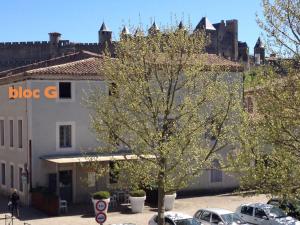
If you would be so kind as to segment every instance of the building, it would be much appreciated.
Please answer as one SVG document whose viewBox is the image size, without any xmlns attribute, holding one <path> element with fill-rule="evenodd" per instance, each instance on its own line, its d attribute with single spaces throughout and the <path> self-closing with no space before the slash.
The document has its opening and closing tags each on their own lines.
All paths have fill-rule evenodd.
<svg viewBox="0 0 300 225">
<path fill-rule="evenodd" d="M 75 43 L 68 40 L 63 40 L 61 34 L 57 32 L 53 32 L 49 33 L 49 41 L 19 42 L 4 42 L 0 43 L 0 72 L 14 68 L 31 64 L 82 51 L 89 51 L 97 54 L 101 54 L 105 48 L 105 46 L 108 46 L 112 53 L 114 52 L 114 45 L 118 43 L 112 40 L 112 32 L 103 21 L 103 23 L 98 32 L 98 43 Z M 211 41 L 206 50 L 209 53 L 218 55 L 233 61 L 240 61 L 248 65 L 248 47 L 246 43 L 238 40 L 238 20 L 227 20 L 225 23 L 223 19 L 220 23 L 211 24 L 207 18 L 203 17 L 194 30 L 205 30 Z M 159 32 L 159 28 L 154 21 L 147 33 Z M 125 26 L 122 31 L 121 35 L 131 35 L 127 28 Z M 134 35 L 144 35 L 138 28 Z M 183 28 L 184 26 L 181 21 L 178 28 Z"/>
<path fill-rule="evenodd" d="M 42 186 L 55 193 L 70 203 L 75 203 L 89 201 L 89 194 L 97 190 L 109 189 L 112 181 L 109 174 L 101 179 L 96 181 L 94 172 L 81 166 L 86 160 L 81 151 L 86 152 L 97 161 L 108 167 L 113 160 L 124 160 L 124 155 L 135 158 L 127 152 L 123 152 L 113 155 L 95 155 L 94 151 L 99 143 L 90 129 L 89 111 L 82 103 L 85 92 L 96 86 L 101 86 L 108 89 L 107 84 L 100 73 L 102 55 L 84 51 L 13 69 L 0 73 L 0 100 L 1 104 L 0 115 L 0 192 L 9 194 L 12 188 L 18 189 L 22 202 L 30 204 L 30 190 Z M 237 188 L 238 184 L 236 179 L 225 174 L 220 170 L 215 169 L 206 171 L 189 190 L 220 190 Z M 208 63 L 221 66 L 226 65 L 233 69 L 232 73 L 238 77 L 240 82 L 242 82 L 241 72 L 243 68 L 238 64 L 220 57 L 213 54 L 208 54 Z M 53 98 L 53 86 L 57 91 L 57 97 Z M 216 169 L 219 162 L 215 162 Z M 11 89 L 11 96 L 8 95 Z"/>
</svg>

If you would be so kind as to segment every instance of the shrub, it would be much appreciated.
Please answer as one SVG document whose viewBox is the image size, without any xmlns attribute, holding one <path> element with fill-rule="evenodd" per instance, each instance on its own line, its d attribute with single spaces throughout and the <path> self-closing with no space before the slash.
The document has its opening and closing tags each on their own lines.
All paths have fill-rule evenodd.
<svg viewBox="0 0 300 225">
<path fill-rule="evenodd" d="M 136 191 L 132 191 L 128 194 L 130 194 L 130 196 L 135 197 L 142 197 L 146 196 L 146 192 L 143 190 L 134 190 Z"/>
<path fill-rule="evenodd" d="M 165 195 L 172 195 L 176 193 L 176 191 L 167 191 L 166 190 Z"/>
<path fill-rule="evenodd" d="M 98 191 L 100 192 L 96 192 L 92 194 L 92 197 L 95 199 L 106 199 L 110 198 L 110 193 L 106 191 Z"/>
</svg>

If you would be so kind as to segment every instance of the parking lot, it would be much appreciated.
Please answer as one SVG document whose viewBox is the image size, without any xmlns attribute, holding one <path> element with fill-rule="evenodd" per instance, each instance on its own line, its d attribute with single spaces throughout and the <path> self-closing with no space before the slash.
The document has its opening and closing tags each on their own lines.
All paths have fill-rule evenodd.
<svg viewBox="0 0 300 225">
<path fill-rule="evenodd" d="M 250 197 L 245 197 L 233 195 L 222 195 L 208 196 L 188 198 L 177 199 L 175 202 L 175 206 L 174 211 L 178 211 L 193 215 L 199 208 L 214 207 L 223 208 L 231 210 L 235 210 L 239 205 L 243 203 L 256 202 L 267 202 L 267 197 L 263 195 L 256 196 Z M 58 225 L 86 225 L 97 224 L 94 219 L 93 215 L 85 213 L 78 213 L 70 215 L 63 215 L 63 216 L 47 218 L 46 216 L 39 212 L 33 209 L 29 208 L 22 208 L 21 216 L 21 220 L 15 220 L 13 225 L 23 225 L 25 221 L 31 225 L 47 225 L 51 224 Z M 139 214 L 134 214 L 130 213 L 130 210 L 125 210 L 121 212 L 109 212 L 108 215 L 107 225 L 115 223 L 134 223 L 138 225 L 147 225 L 148 221 L 155 213 L 156 209 L 146 206 L 144 212 Z M 1 206 L 0 217 L 4 217 L 4 212 L 6 205 L 5 199 L 1 198 L 0 201 Z M 0 225 L 5 224 L 4 221 L 0 221 Z"/>
</svg>

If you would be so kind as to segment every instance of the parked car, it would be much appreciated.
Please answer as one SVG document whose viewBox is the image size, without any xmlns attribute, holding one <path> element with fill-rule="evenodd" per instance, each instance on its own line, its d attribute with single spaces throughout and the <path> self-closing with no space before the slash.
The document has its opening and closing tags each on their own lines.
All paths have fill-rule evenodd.
<svg viewBox="0 0 300 225">
<path fill-rule="evenodd" d="M 247 224 L 246 222 L 239 217 L 239 215 L 231 211 L 225 209 L 215 208 L 207 208 L 205 209 L 201 209 L 196 212 L 194 216 L 194 218 L 195 218 L 201 222 L 201 224 L 206 225 L 226 225 Z"/>
<path fill-rule="evenodd" d="M 269 204 L 261 203 L 256 203 L 252 204 L 244 204 L 237 208 L 236 213 L 245 221 L 252 224 L 263 225 L 300 225 L 299 221 L 289 216 L 287 216 L 285 212 L 279 208 L 275 206 Z"/>
<path fill-rule="evenodd" d="M 280 208 L 287 213 L 287 215 L 295 218 L 299 220 L 300 218 L 300 200 L 294 199 L 296 200 L 286 200 L 278 198 L 272 198 L 266 203 L 269 204 L 276 206 Z"/>
<path fill-rule="evenodd" d="M 165 225 L 201 225 L 201 223 L 197 220 L 191 216 L 183 213 L 168 211 L 170 212 L 165 212 Z M 149 220 L 148 224 L 151 225 L 157 225 L 158 219 L 157 221 L 158 217 L 159 216 L 155 215 Z"/>
</svg>

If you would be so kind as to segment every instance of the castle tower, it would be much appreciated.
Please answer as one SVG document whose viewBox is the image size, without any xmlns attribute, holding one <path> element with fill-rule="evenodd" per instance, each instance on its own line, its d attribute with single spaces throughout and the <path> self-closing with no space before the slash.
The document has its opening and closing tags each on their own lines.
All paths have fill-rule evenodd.
<svg viewBox="0 0 300 225">
<path fill-rule="evenodd" d="M 206 47 L 207 54 L 208 53 L 213 54 L 217 54 L 217 35 L 217 31 L 216 29 L 209 20 L 205 17 L 203 17 L 197 25 L 194 31 L 204 31 L 207 37 L 208 43 L 208 44 Z"/>
<path fill-rule="evenodd" d="M 61 37 L 61 34 L 57 32 L 52 32 L 50 33 L 49 34 L 49 40 L 50 44 L 54 45 L 58 45 Z"/>
<path fill-rule="evenodd" d="M 59 43 L 61 36 L 61 34 L 57 32 L 53 32 L 49 33 L 49 49 L 50 57 L 53 58 L 54 58 L 60 55 L 59 52 Z"/>
<path fill-rule="evenodd" d="M 264 64 L 265 60 L 265 48 L 263 43 L 260 38 L 261 37 L 259 37 L 256 43 L 254 48 L 255 64 L 257 65 Z"/>
<path fill-rule="evenodd" d="M 231 47 L 231 52 L 230 56 L 231 60 L 235 60 L 234 61 L 238 60 L 238 21 L 234 19 L 235 20 L 227 20 L 226 23 L 226 31 L 230 40 L 228 40 Z"/>
<path fill-rule="evenodd" d="M 103 45 L 103 44 L 107 42 L 110 43 L 111 43 L 112 39 L 112 31 L 108 29 L 104 22 L 103 22 L 100 29 L 98 33 L 99 37 L 99 44 Z"/>
<path fill-rule="evenodd" d="M 148 34 L 151 35 L 155 34 L 159 32 L 159 28 L 156 24 L 155 21 L 154 21 L 150 28 L 148 30 Z"/>
</svg>

